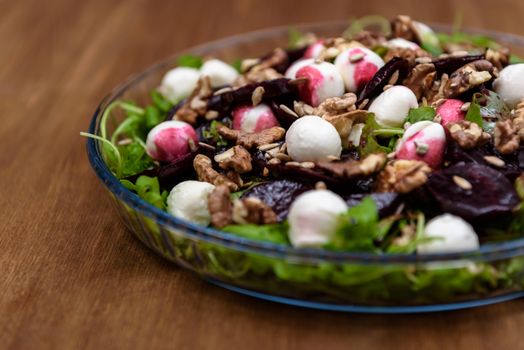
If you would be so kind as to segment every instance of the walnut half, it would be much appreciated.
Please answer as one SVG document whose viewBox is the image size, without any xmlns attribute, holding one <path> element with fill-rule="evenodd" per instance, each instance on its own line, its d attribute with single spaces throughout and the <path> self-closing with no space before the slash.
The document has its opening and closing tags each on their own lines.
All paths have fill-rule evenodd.
<svg viewBox="0 0 524 350">
<path fill-rule="evenodd" d="M 230 196 L 230 191 L 227 185 L 218 185 L 211 192 L 208 197 L 208 209 L 210 213 L 211 217 L 211 223 L 214 227 L 221 228 L 228 225 L 232 223 L 232 213 L 233 207 Z"/>
<path fill-rule="evenodd" d="M 468 121 L 464 120 L 462 121 L 456 122 L 448 124 L 447 127 L 449 131 L 452 138 L 459 144 L 461 148 L 466 149 L 472 149 L 476 147 L 480 146 L 486 143 L 490 139 L 490 135 L 482 130 L 482 128 L 478 124 Z"/>
<path fill-rule="evenodd" d="M 395 160 L 386 165 L 385 169 L 379 174 L 378 179 L 377 192 L 390 192 L 407 193 L 425 184 L 432 169 L 425 162 L 414 160 Z"/>
<path fill-rule="evenodd" d="M 318 162 L 316 166 L 336 176 L 345 178 L 362 177 L 368 176 L 381 170 L 386 162 L 387 156 L 383 153 L 377 153 L 375 154 L 371 154 L 361 160 L 350 160 L 339 162 L 330 162 L 326 161 Z"/>
<path fill-rule="evenodd" d="M 214 159 L 222 169 L 229 170 L 233 170 L 238 173 L 241 174 L 248 172 L 252 170 L 252 159 L 250 153 L 243 147 L 238 145 L 229 149 L 222 153 L 216 155 Z"/>
<path fill-rule="evenodd" d="M 277 223 L 277 217 L 273 210 L 266 204 L 259 199 L 254 197 L 249 197 L 242 199 L 236 200 L 233 205 L 233 221 L 240 224 L 244 224 L 249 223 L 259 225 Z"/>
<path fill-rule="evenodd" d="M 237 144 L 242 146 L 247 149 L 251 149 L 254 147 L 258 147 L 262 145 L 270 144 L 280 140 L 285 136 L 286 130 L 281 127 L 272 127 L 261 131 L 257 133 L 249 133 L 238 130 L 231 129 L 219 123 L 216 127 L 217 132 L 223 137 L 228 140 L 235 141 Z"/>
<path fill-rule="evenodd" d="M 193 166 L 199 180 L 207 182 L 217 186 L 221 185 L 225 185 L 232 191 L 238 190 L 238 185 L 226 176 L 219 173 L 213 169 L 211 159 L 204 155 L 198 154 L 193 161 Z"/>
<path fill-rule="evenodd" d="M 496 149 L 502 154 L 510 154 L 514 152 L 519 148 L 520 140 L 519 134 L 517 133 L 517 129 L 511 119 L 507 119 L 502 121 L 498 121 L 495 125 L 494 134 L 494 144 Z"/>
</svg>

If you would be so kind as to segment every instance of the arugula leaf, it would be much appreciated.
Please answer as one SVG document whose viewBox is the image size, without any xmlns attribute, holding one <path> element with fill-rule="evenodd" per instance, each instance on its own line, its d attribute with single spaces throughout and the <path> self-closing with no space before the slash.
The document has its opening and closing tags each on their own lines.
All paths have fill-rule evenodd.
<svg viewBox="0 0 524 350">
<path fill-rule="evenodd" d="M 287 236 L 289 228 L 288 222 L 282 222 L 282 223 L 262 225 L 248 224 L 234 225 L 230 225 L 226 226 L 221 230 L 243 237 L 255 240 L 275 243 L 282 244 L 289 244 Z"/>
<path fill-rule="evenodd" d="M 422 106 L 424 107 L 415 108 L 411 108 L 408 114 L 406 121 L 412 124 L 422 121 L 433 121 L 434 117 L 435 117 L 436 113 L 435 109 L 429 106 Z"/>
<path fill-rule="evenodd" d="M 480 114 L 483 120 L 483 124 L 482 126 L 485 131 L 491 134 L 494 130 L 495 124 L 498 120 L 508 117 L 511 113 L 510 109 L 500 96 L 493 91 L 485 89 L 481 92 L 473 94 L 473 101 L 480 106 Z"/>
<path fill-rule="evenodd" d="M 242 59 L 238 58 L 231 63 L 231 65 L 238 73 L 242 73 L 241 64 L 242 66 Z"/>
<path fill-rule="evenodd" d="M 164 115 L 160 112 L 158 108 L 154 106 L 147 106 L 145 109 L 145 124 L 148 129 L 151 129 L 160 123 L 164 120 Z"/>
<path fill-rule="evenodd" d="M 509 64 L 513 64 L 524 63 L 524 58 L 523 58 L 519 56 L 511 54 L 509 60 Z"/>
<path fill-rule="evenodd" d="M 140 173 L 154 165 L 153 159 L 147 154 L 144 146 L 138 142 L 134 142 L 127 145 L 118 146 L 122 159 L 122 172 L 121 176 L 126 177 L 134 175 Z"/>
<path fill-rule="evenodd" d="M 329 249 L 355 251 L 375 251 L 376 249 L 374 242 L 379 233 L 378 222 L 379 218 L 376 204 L 372 198 L 368 196 L 361 201 L 358 205 L 349 208 L 347 212 L 341 215 L 339 226 L 331 242 L 325 246 Z"/>
<path fill-rule="evenodd" d="M 165 210 L 166 208 L 166 193 L 161 193 L 158 178 L 154 177 L 150 177 L 143 175 L 136 180 L 134 189 L 138 196 L 147 202 L 155 206 L 160 209 Z M 129 182 L 123 184 L 126 184 L 129 186 Z"/>
<path fill-rule="evenodd" d="M 216 128 L 218 122 L 215 120 L 213 120 L 208 127 L 203 130 L 202 135 L 205 139 L 209 140 L 214 143 L 215 143 L 217 147 L 220 147 L 227 146 L 228 142 L 219 134 Z"/>
<path fill-rule="evenodd" d="M 190 54 L 184 54 L 186 55 L 182 55 L 177 58 L 177 65 L 180 67 L 186 67 L 199 69 L 203 64 L 203 59 L 202 57 Z"/>
<path fill-rule="evenodd" d="M 153 102 L 153 106 L 157 108 L 160 112 L 165 113 L 167 113 L 173 106 L 172 102 L 165 98 L 160 92 L 156 90 L 153 90 L 149 92 Z"/>
<path fill-rule="evenodd" d="M 392 152 L 398 138 L 402 136 L 405 130 L 401 128 L 385 128 L 379 125 L 376 121 L 373 113 L 368 113 L 368 117 L 362 133 L 363 147 L 360 147 L 359 151 L 361 156 L 366 156 L 372 153 L 382 152 L 383 153 L 388 153 Z M 379 141 L 386 141 L 385 145 Z"/>
<path fill-rule="evenodd" d="M 483 119 L 480 110 L 480 106 L 476 101 L 472 101 L 465 117 L 465 120 L 478 124 L 482 129 L 483 126 Z"/>
<path fill-rule="evenodd" d="M 291 48 L 297 48 L 301 45 L 300 44 L 304 37 L 304 34 L 294 27 L 290 27 L 288 30 L 288 47 Z"/>
</svg>

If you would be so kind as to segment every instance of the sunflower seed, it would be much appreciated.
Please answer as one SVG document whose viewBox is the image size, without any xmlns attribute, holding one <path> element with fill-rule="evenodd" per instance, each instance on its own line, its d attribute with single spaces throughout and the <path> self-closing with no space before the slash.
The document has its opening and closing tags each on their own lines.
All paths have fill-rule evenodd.
<svg viewBox="0 0 524 350">
<path fill-rule="evenodd" d="M 497 167 L 504 167 L 505 165 L 505 164 L 504 160 L 494 156 L 484 156 L 484 160 L 490 164 Z"/>
<path fill-rule="evenodd" d="M 452 178 L 455 184 L 461 188 L 467 191 L 472 189 L 472 186 L 470 182 L 463 178 L 459 176 L 454 175 Z"/>
</svg>

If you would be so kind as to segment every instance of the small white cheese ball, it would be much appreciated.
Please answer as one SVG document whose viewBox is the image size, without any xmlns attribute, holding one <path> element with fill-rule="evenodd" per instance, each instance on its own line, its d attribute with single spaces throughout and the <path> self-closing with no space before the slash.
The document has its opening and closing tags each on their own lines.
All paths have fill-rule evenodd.
<svg viewBox="0 0 524 350">
<path fill-rule="evenodd" d="M 524 98 L 524 62 L 523 63 L 510 65 L 501 70 L 498 78 L 493 83 L 494 90 L 504 101 L 511 108 L 515 108 L 518 103 Z"/>
<path fill-rule="evenodd" d="M 369 108 L 369 112 L 373 113 L 378 124 L 384 127 L 402 127 L 408 115 L 410 109 L 418 107 L 417 99 L 414 93 L 408 88 L 404 86 L 393 86 L 380 94 L 371 104 Z"/>
<path fill-rule="evenodd" d="M 395 39 L 391 39 L 387 42 L 387 46 L 390 48 L 395 48 L 408 49 L 415 50 L 420 48 L 420 46 L 413 42 L 405 39 L 403 38 L 393 38 Z"/>
<path fill-rule="evenodd" d="M 188 180 L 177 184 L 171 191 L 167 199 L 167 211 L 174 216 L 182 219 L 206 226 L 209 225 L 211 217 L 208 208 L 208 197 L 215 187 L 215 186 L 209 183 L 200 181 Z"/>
<path fill-rule="evenodd" d="M 304 66 L 297 70 L 296 74 L 296 78 L 305 78 L 309 81 L 298 86 L 299 93 L 301 100 L 313 106 L 317 106 L 326 99 L 332 97 L 338 97 L 344 95 L 344 81 L 336 66 L 331 63 L 322 61 L 324 62 L 314 62 Z"/>
<path fill-rule="evenodd" d="M 211 85 L 214 88 L 226 85 L 230 85 L 238 78 L 239 74 L 235 68 L 228 64 L 220 60 L 216 59 L 212 59 L 205 62 L 202 66 L 200 72 L 202 76 L 209 76 Z"/>
<path fill-rule="evenodd" d="M 307 115 L 298 119 L 291 125 L 286 134 L 286 143 L 289 156 L 295 161 L 299 162 L 328 160 L 329 156 L 340 157 L 342 149 L 342 144 L 341 139 L 335 127 L 330 123 L 320 117 L 311 115 Z"/>
<path fill-rule="evenodd" d="M 160 86 L 158 89 L 161 94 L 167 99 L 174 103 L 178 102 L 191 94 L 196 87 L 200 76 L 200 72 L 197 69 L 185 67 L 177 67 L 167 72 L 163 78 Z"/>
<path fill-rule="evenodd" d="M 295 247 L 319 247 L 329 242 L 333 236 L 339 223 L 339 216 L 348 209 L 346 202 L 337 194 L 328 190 L 311 190 L 298 196 L 292 204 L 288 215 L 289 229 L 288 233 L 291 244 Z"/>
<path fill-rule="evenodd" d="M 334 63 L 343 78 L 347 92 L 356 92 L 362 89 L 368 81 L 370 81 L 378 70 L 385 64 L 381 57 L 371 50 L 363 47 L 353 47 L 345 50 L 337 56 Z"/>
<path fill-rule="evenodd" d="M 303 67 L 313 63 L 315 59 L 311 58 L 307 58 L 303 59 L 299 59 L 289 66 L 285 73 L 285 77 L 289 79 L 295 79 L 297 71 Z"/>
<path fill-rule="evenodd" d="M 444 214 L 434 218 L 427 223 L 424 232 L 424 237 L 436 238 L 435 239 L 418 245 L 417 250 L 418 254 L 447 253 L 473 251 L 479 249 L 479 239 L 472 226 L 460 217 L 449 214 Z"/>
<path fill-rule="evenodd" d="M 146 150 L 148 155 L 152 158 L 159 161 L 170 162 L 190 153 L 192 151 L 192 147 L 191 143 L 196 146 L 198 143 L 198 138 L 194 129 L 191 125 L 185 122 L 172 120 L 163 122 L 151 129 L 147 136 L 146 143 Z"/>
</svg>

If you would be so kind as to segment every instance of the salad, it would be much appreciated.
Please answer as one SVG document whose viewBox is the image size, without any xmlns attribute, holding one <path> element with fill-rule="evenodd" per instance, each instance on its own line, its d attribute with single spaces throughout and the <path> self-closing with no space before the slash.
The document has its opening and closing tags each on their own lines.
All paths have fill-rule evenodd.
<svg viewBox="0 0 524 350">
<path fill-rule="evenodd" d="M 107 108 L 101 122 L 100 135 L 82 134 L 101 140 L 106 163 L 125 186 L 150 203 L 179 218 L 249 238 L 297 247 L 359 252 L 424 254 L 475 251 L 484 242 L 514 239 L 524 234 L 524 64 L 506 48 L 488 38 L 457 33 L 448 35 L 434 33 L 429 27 L 406 16 L 399 16 L 390 23 L 375 19 L 380 31 L 366 30 L 369 21 L 357 21 L 340 37 L 320 38 L 311 33 L 290 32 L 291 42 L 287 49 L 277 48 L 260 58 L 244 58 L 230 64 L 211 57 L 181 56 L 177 67 L 167 72 L 157 88 L 150 93 L 152 104 L 142 107 L 131 101 L 116 101 Z M 115 109 L 121 109 L 125 115 L 109 136 L 108 127 Z"/>
</svg>

